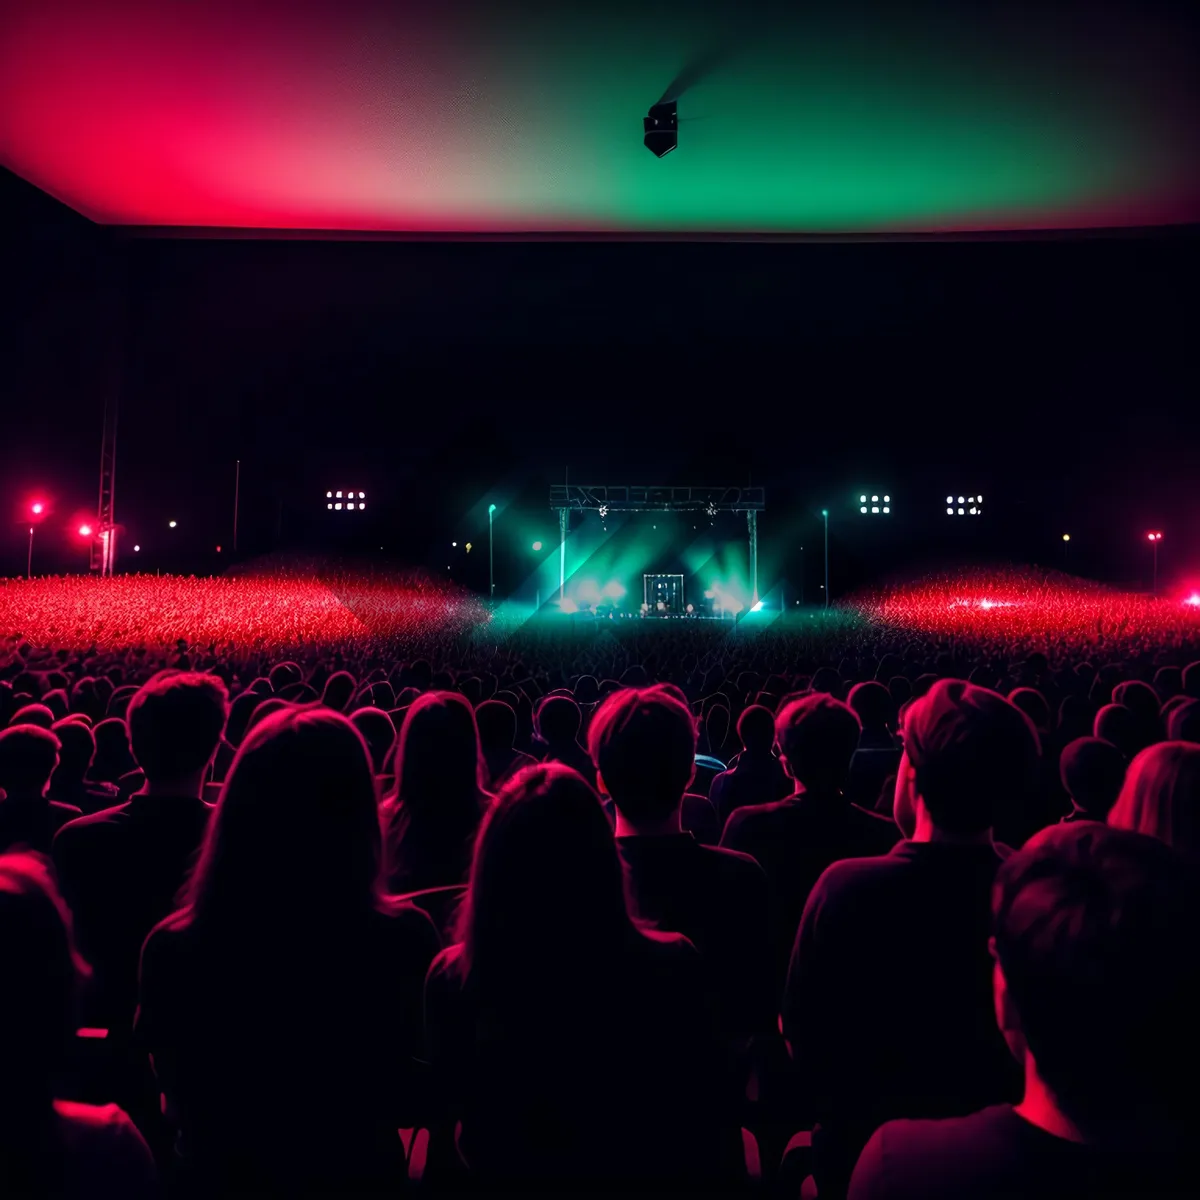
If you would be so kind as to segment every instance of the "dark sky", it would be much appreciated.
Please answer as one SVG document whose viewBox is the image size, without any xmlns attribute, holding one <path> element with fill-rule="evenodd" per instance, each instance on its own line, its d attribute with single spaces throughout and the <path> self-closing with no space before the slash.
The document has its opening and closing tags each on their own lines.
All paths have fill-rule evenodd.
<svg viewBox="0 0 1200 1200">
<path fill-rule="evenodd" d="M 769 490 L 763 537 L 801 538 L 822 503 L 843 509 L 860 487 L 890 487 L 913 514 L 958 487 L 987 486 L 1004 548 L 1046 557 L 1068 522 L 1108 574 L 1128 574 L 1138 563 L 1137 533 L 1148 523 L 1170 527 L 1179 558 L 1200 566 L 1193 292 L 1198 257 L 1196 231 L 1085 240 L 838 244 L 438 243 L 137 239 L 88 225 L 7 175 L 0 182 L 6 274 L 0 311 L 4 434 L 0 442 L 0 501 L 12 517 L 0 557 L 9 572 L 24 567 L 20 506 L 33 489 L 50 491 L 58 514 L 95 507 L 101 411 L 106 390 L 121 397 L 118 518 L 150 544 L 169 515 L 178 519 L 190 553 L 230 536 L 234 459 L 243 459 L 242 542 L 268 548 L 283 516 L 287 535 L 312 539 L 325 488 L 361 481 L 392 547 L 418 559 L 461 530 L 478 529 L 489 497 L 541 521 L 547 485 L 568 470 L 577 482 L 763 483 Z M 928 529 L 911 522 L 912 545 L 928 543 Z"/>
</svg>

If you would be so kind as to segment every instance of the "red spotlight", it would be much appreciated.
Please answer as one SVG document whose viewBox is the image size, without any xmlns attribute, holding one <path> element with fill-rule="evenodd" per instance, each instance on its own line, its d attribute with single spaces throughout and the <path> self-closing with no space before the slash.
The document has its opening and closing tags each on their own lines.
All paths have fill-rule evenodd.
<svg viewBox="0 0 1200 1200">
<path fill-rule="evenodd" d="M 45 506 L 43 502 L 37 501 L 31 504 L 30 509 L 31 513 L 36 516 L 39 516 L 43 514 L 45 510 Z"/>
<path fill-rule="evenodd" d="M 78 532 L 81 537 L 89 537 L 92 535 L 93 531 L 91 526 L 87 524 L 83 524 L 79 528 Z"/>
</svg>

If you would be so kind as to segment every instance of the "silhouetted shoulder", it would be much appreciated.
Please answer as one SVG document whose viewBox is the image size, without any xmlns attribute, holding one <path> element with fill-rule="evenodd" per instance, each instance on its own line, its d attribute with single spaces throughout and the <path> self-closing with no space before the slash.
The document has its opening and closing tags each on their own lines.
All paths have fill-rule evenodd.
<svg viewBox="0 0 1200 1200">
<path fill-rule="evenodd" d="M 737 850 L 740 839 L 752 836 L 773 823 L 784 809 L 788 801 L 783 800 L 746 806 L 734 810 L 727 819 L 721 841 L 722 848 Z"/>
</svg>

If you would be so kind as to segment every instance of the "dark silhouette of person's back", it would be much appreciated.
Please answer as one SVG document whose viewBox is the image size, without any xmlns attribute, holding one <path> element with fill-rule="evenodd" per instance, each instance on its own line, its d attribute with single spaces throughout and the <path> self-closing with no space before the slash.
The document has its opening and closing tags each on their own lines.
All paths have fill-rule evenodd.
<svg viewBox="0 0 1200 1200">
<path fill-rule="evenodd" d="M 173 911 L 206 830 L 212 808 L 201 799 L 206 771 L 218 748 L 228 709 L 225 685 L 215 676 L 164 671 L 147 683 L 131 700 L 127 716 L 132 749 L 146 778 L 143 787 L 124 803 L 73 821 L 60 830 L 53 847 L 54 861 L 66 896 L 75 914 L 80 945 L 95 973 L 90 999 L 93 1022 L 128 1031 L 136 1004 L 138 959 L 144 938 L 156 923 Z"/>
<path fill-rule="evenodd" d="M 515 748 L 517 732 L 517 718 L 514 709 L 502 700 L 487 700 L 476 709 L 476 720 L 488 775 L 487 787 L 494 791 L 519 770 L 534 763 L 535 759 Z"/>
<path fill-rule="evenodd" d="M 521 771 L 500 794 L 482 829 L 458 943 L 441 953 L 426 983 L 426 1022 L 434 1068 L 461 1124 L 460 1153 L 474 1176 L 492 1186 L 585 1189 L 625 1186 L 658 1188 L 713 1181 L 719 1161 L 718 1053 L 705 1007 L 699 957 L 689 943 L 676 935 L 643 933 L 626 910 L 619 855 L 595 794 L 577 774 L 553 763 Z"/>
<path fill-rule="evenodd" d="M 717 775 L 709 787 L 708 796 L 723 828 L 730 814 L 736 809 L 780 800 L 792 792 L 791 781 L 779 760 L 772 752 L 775 740 L 775 719 L 771 710 L 761 705 L 751 705 L 741 715 L 736 728 L 743 747 L 731 768 Z"/>
<path fill-rule="evenodd" d="M 10 849 L 25 849 L 47 854 L 58 830 L 67 822 L 82 814 L 78 807 L 49 799 L 47 794 L 52 776 L 58 764 L 60 744 L 58 737 L 49 730 L 36 725 L 16 724 L 0 732 L 0 852 Z"/>
<path fill-rule="evenodd" d="M 394 1189 L 403 1179 L 396 1128 L 413 1122 L 414 1055 L 419 1047 L 423 977 L 439 945 L 436 930 L 423 912 L 383 899 L 382 839 L 370 762 L 361 736 L 344 717 L 324 708 L 276 712 L 247 736 L 222 793 L 183 907 L 153 929 L 143 949 L 136 1037 L 153 1059 L 186 1174 L 205 1192 L 340 1194 Z M 299 888 L 296 868 L 308 865 Z"/>
<path fill-rule="evenodd" d="M 796 929 L 808 895 L 823 871 L 832 863 L 844 858 L 884 854 L 900 839 L 894 823 L 851 804 L 843 794 L 850 761 L 858 745 L 860 725 L 853 711 L 827 694 L 811 694 L 786 705 L 776 719 L 776 735 L 784 766 L 796 783 L 796 793 L 781 800 L 735 810 L 727 821 L 720 845 L 750 855 L 763 866 L 771 888 L 775 912 L 775 961 L 777 987 L 781 989 Z"/>
<path fill-rule="evenodd" d="M 537 733 L 544 746 L 543 761 L 560 763 L 576 771 L 591 784 L 595 783 L 594 767 L 587 752 L 578 741 L 582 720 L 582 710 L 572 697 L 552 695 L 542 700 L 537 709 L 536 716 Z"/>
</svg>

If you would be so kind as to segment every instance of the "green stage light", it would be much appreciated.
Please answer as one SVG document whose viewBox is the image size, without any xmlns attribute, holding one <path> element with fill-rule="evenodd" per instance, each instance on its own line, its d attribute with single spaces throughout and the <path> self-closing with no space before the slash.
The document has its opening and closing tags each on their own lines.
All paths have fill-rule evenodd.
<svg viewBox="0 0 1200 1200">
<path fill-rule="evenodd" d="M 543 543 L 539 540 L 532 542 L 532 552 L 540 552 L 543 548 Z"/>
</svg>

